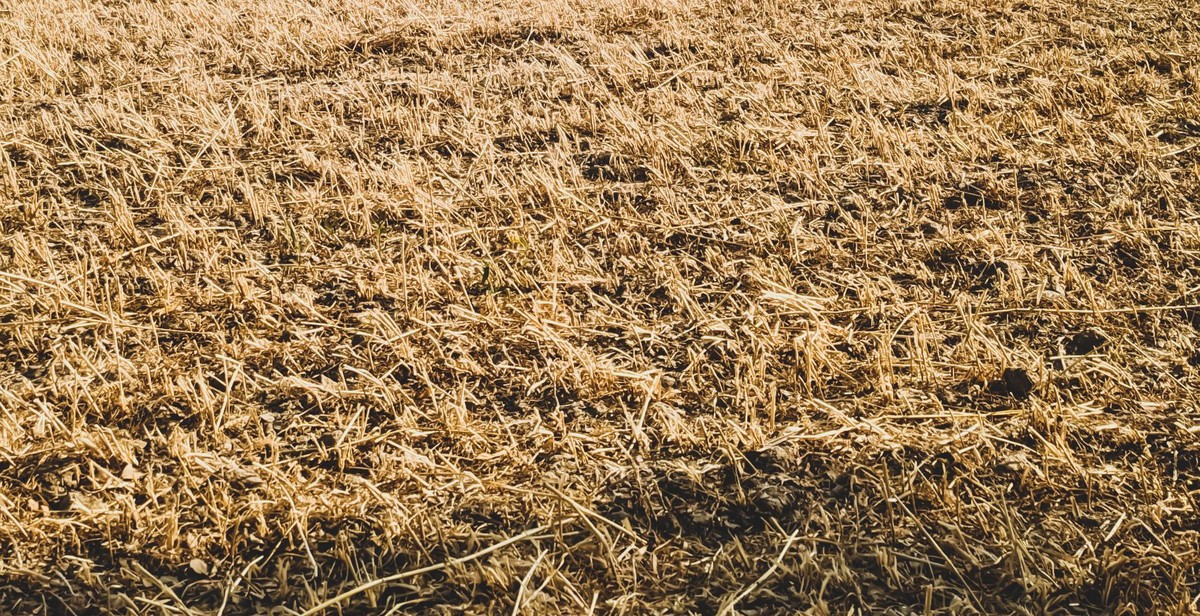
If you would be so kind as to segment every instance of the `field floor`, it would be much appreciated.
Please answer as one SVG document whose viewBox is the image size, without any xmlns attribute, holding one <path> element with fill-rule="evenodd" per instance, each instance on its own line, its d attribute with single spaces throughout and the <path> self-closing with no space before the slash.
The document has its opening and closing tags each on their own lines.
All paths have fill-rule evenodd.
<svg viewBox="0 0 1200 616">
<path fill-rule="evenodd" d="M 492 0 L 11 0 L 0 9 L 0 614 L 243 615 L 455 613 L 514 614 L 1071 614 L 1200 613 L 1200 4 L 1192 0 Z"/>
</svg>

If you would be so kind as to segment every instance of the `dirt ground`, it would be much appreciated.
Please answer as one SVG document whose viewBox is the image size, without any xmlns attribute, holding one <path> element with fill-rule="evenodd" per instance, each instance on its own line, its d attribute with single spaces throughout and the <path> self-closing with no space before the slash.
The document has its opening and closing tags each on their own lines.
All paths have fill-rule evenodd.
<svg viewBox="0 0 1200 616">
<path fill-rule="evenodd" d="M 781 614 L 1189 614 L 1200 609 L 1200 4 L 1188 0 L 861 0 L 775 1 L 12 0 L 0 15 L 0 614 Z"/>
</svg>

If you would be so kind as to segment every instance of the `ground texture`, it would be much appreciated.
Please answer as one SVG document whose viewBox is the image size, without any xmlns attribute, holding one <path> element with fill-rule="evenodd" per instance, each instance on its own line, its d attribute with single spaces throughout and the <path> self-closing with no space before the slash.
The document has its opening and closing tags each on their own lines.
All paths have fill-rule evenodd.
<svg viewBox="0 0 1200 616">
<path fill-rule="evenodd" d="M 747 613 L 1194 613 L 1200 595 L 1200 5 L 1186 0 L 953 0 L 396 2 L 364 0 L 13 1 L 0 14 L 0 606 L 4 614 Z"/>
</svg>

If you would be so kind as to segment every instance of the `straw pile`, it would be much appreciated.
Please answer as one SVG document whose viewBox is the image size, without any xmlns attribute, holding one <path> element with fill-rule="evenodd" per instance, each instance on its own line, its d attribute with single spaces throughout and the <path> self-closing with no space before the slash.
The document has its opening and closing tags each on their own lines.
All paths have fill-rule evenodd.
<svg viewBox="0 0 1200 616">
<path fill-rule="evenodd" d="M 392 0 L 13 0 L 0 15 L 0 613 L 12 614 L 757 613 L 1191 613 L 1200 608 L 1200 62 L 1200 4 L 1169 0 L 840 0 L 396 2 Z"/>
</svg>

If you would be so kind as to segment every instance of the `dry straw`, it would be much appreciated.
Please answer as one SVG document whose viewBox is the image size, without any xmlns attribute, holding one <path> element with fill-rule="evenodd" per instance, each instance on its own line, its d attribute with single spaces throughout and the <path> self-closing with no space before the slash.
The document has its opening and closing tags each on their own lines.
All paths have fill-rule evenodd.
<svg viewBox="0 0 1200 616">
<path fill-rule="evenodd" d="M 202 0 L 11 0 L 0 14 L 0 614 L 809 613 L 1195 613 L 1200 599 L 1200 296 L 1200 10 L 1195 2 L 1079 0 L 583 1 Z"/>
</svg>

